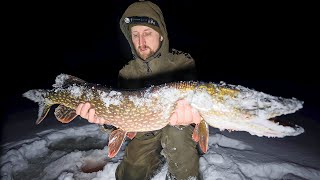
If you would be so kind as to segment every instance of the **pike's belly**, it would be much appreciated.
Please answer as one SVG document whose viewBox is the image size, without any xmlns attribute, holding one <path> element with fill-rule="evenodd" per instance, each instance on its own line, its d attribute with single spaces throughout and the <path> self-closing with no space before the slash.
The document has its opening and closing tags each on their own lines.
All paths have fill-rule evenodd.
<svg viewBox="0 0 320 180">
<path fill-rule="evenodd" d="M 105 113 L 103 118 L 107 120 L 106 124 L 110 124 L 127 132 L 144 132 L 158 130 L 164 127 L 169 123 L 168 118 L 164 119 L 164 112 L 160 110 L 149 109 L 145 108 L 128 108 L 124 109 L 113 111 L 109 113 Z"/>
<path fill-rule="evenodd" d="M 114 123 L 114 125 L 117 126 L 123 130 L 127 132 L 144 132 L 158 130 L 164 127 L 168 124 L 168 121 L 160 119 L 154 120 L 148 120 L 146 119 L 142 121 L 138 120 L 134 121 L 136 120 L 131 121 L 131 120 L 122 119 Z"/>
</svg>

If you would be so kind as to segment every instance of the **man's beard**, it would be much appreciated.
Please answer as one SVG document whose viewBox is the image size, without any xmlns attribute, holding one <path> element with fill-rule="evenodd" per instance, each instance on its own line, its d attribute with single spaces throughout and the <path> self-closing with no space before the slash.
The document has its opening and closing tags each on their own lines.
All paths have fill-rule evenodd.
<svg viewBox="0 0 320 180">
<path fill-rule="evenodd" d="M 142 49 L 142 46 L 139 46 L 138 49 L 137 53 L 139 57 L 143 59 L 144 60 L 145 60 L 155 54 L 155 52 L 151 50 L 151 48 L 147 46 L 144 46 L 143 49 L 149 49 L 149 53 L 145 54 L 141 54 L 139 50 Z"/>
</svg>

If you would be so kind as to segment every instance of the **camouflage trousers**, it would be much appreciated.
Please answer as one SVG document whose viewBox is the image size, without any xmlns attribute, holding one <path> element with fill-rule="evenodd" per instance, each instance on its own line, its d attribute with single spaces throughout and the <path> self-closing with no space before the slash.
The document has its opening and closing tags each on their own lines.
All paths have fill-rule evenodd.
<svg viewBox="0 0 320 180">
<path fill-rule="evenodd" d="M 165 159 L 168 164 L 168 172 L 167 179 L 185 180 L 191 177 L 197 177 L 193 179 L 200 179 L 199 168 L 199 155 L 196 143 L 192 139 L 193 126 L 179 127 L 168 126 L 160 130 L 150 133 L 138 133 L 134 139 L 130 142 L 126 148 L 124 157 L 116 170 L 116 180 L 148 180 L 152 178 L 162 165 Z"/>
</svg>

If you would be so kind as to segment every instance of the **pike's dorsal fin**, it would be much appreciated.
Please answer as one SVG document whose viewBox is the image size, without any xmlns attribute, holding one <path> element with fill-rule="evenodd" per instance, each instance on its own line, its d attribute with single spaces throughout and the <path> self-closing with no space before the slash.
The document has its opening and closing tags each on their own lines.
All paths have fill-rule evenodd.
<svg viewBox="0 0 320 180">
<path fill-rule="evenodd" d="M 87 82 L 77 77 L 71 75 L 65 74 L 61 74 L 57 76 L 55 80 L 55 85 L 54 83 L 53 87 L 58 88 L 58 87 L 62 87 L 72 84 L 84 84 Z"/>
<path fill-rule="evenodd" d="M 118 129 L 111 132 L 109 136 L 109 141 L 108 145 L 109 149 L 108 156 L 109 158 L 113 158 L 117 154 L 121 147 L 125 139 L 127 132 L 124 131 L 120 129 Z"/>
<path fill-rule="evenodd" d="M 132 140 L 136 135 L 138 133 L 134 132 L 129 132 L 125 135 Z"/>
<path fill-rule="evenodd" d="M 39 103 L 39 107 L 38 118 L 36 121 L 36 124 L 40 124 L 42 121 L 47 115 L 51 107 L 51 105 L 43 103 Z"/>
<path fill-rule="evenodd" d="M 75 110 L 70 108 L 63 105 L 59 105 L 55 110 L 54 114 L 58 121 L 62 122 L 63 123 L 68 123 L 72 121 L 77 115 Z"/>
</svg>

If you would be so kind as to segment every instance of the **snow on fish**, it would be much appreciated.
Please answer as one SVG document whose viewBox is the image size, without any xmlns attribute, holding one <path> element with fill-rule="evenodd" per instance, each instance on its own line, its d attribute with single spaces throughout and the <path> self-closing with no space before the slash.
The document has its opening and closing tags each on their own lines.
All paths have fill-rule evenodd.
<svg viewBox="0 0 320 180">
<path fill-rule="evenodd" d="M 126 137 L 133 138 L 137 132 L 144 132 L 158 130 L 169 124 L 169 119 L 175 108 L 178 100 L 184 99 L 188 101 L 192 107 L 198 110 L 202 118 L 201 123 L 194 126 L 193 139 L 198 142 L 203 152 L 207 152 L 208 148 L 209 126 L 223 130 L 240 131 L 244 131 L 257 136 L 275 137 L 296 136 L 304 132 L 303 128 L 297 125 L 290 126 L 274 121 L 274 117 L 294 113 L 303 107 L 303 102 L 295 98 L 286 98 L 274 96 L 238 85 L 227 84 L 223 82 L 219 83 L 195 81 L 184 81 L 174 82 L 132 90 L 116 89 L 97 84 L 89 83 L 75 76 L 64 74 L 60 74 L 56 78 L 53 88 L 49 90 L 39 89 L 30 90 L 24 93 L 23 96 L 39 104 L 39 114 L 35 124 L 39 124 L 46 116 L 52 105 L 59 104 L 54 113 L 57 119 L 63 123 L 68 123 L 74 119 L 77 115 L 75 110 L 80 103 L 89 102 L 96 111 L 96 116 L 106 119 L 105 124 L 114 126 L 116 130 L 112 131 L 109 137 L 109 149 L 108 156 L 111 158 L 117 154 Z"/>
</svg>

